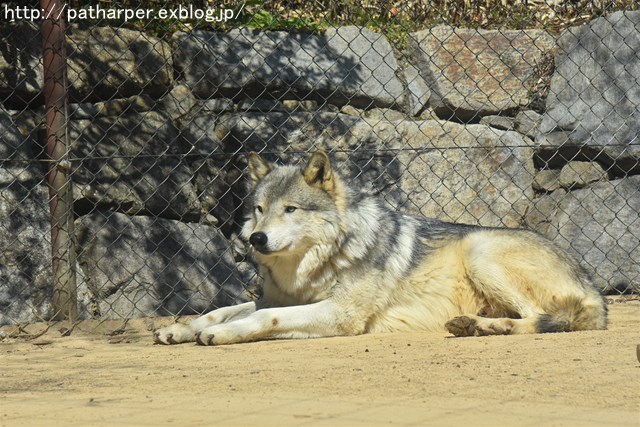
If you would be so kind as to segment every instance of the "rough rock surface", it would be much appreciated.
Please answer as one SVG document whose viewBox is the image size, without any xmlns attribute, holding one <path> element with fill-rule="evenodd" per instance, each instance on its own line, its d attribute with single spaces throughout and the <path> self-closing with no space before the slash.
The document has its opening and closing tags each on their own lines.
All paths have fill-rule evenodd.
<svg viewBox="0 0 640 427">
<path fill-rule="evenodd" d="M 538 132 L 542 116 L 536 112 L 532 110 L 524 110 L 526 111 L 521 111 L 515 116 L 514 121 L 515 130 L 530 138 L 534 139 Z"/>
<path fill-rule="evenodd" d="M 482 125 L 463 125 L 433 121 L 419 122 L 406 122 L 400 131 L 402 135 L 400 146 L 420 148 L 414 152 L 405 149 L 398 154 L 402 176 L 400 187 L 404 195 L 403 206 L 410 211 L 443 220 L 490 226 L 503 226 L 516 227 L 521 226 L 529 201 L 533 197 L 532 182 L 535 173 L 532 158 L 533 149 L 527 146 L 526 138 L 515 132 L 501 131 Z"/>
<path fill-rule="evenodd" d="M 414 33 L 409 37 L 409 51 L 432 91 L 430 103 L 439 116 L 448 118 L 453 117 L 463 121 L 471 121 L 486 115 L 504 113 L 527 106 L 530 101 L 529 91 L 534 68 L 541 60 L 544 54 L 550 51 L 555 45 L 554 38 L 543 30 L 530 30 L 522 31 L 455 29 L 448 26 L 439 26 L 434 28 Z"/>
<path fill-rule="evenodd" d="M 144 94 L 137 96 L 133 96 L 125 98 L 119 98 L 106 101 L 74 103 L 69 105 L 69 118 L 73 120 L 84 119 L 92 119 L 101 116 L 118 116 L 135 112 L 140 113 L 150 111 L 155 107 L 155 101 L 149 96 Z"/>
<path fill-rule="evenodd" d="M 189 148 L 183 144 L 177 129 L 160 114 L 150 112 L 143 114 L 134 113 L 116 117 L 102 117 L 92 120 L 70 121 L 69 132 L 72 143 L 71 150 L 73 155 L 81 160 L 75 168 L 73 175 L 74 196 L 82 211 L 87 211 L 97 206 L 131 214 L 146 213 L 169 218 L 196 219 L 201 214 L 198 199 L 191 181 L 191 170 L 181 155 L 189 153 Z"/>
<path fill-rule="evenodd" d="M 89 316 L 113 318 L 199 313 L 216 307 L 229 305 L 246 300 L 243 286 L 236 269 L 229 242 L 213 227 L 197 224 L 187 224 L 172 220 L 146 217 L 133 217 L 111 212 L 98 212 L 80 218 L 76 222 L 76 233 L 78 241 L 78 262 L 82 270 L 83 283 L 79 284 L 80 292 L 87 295 L 86 305 Z"/>
<path fill-rule="evenodd" d="M 173 121 L 187 116 L 196 106 L 197 102 L 195 97 L 189 88 L 183 84 L 177 85 L 168 93 L 159 100 L 160 109 L 168 115 Z"/>
<path fill-rule="evenodd" d="M 618 180 L 594 183 L 585 188 L 569 192 L 556 192 L 544 196 L 536 202 L 527 220 L 530 225 L 573 253 L 590 272 L 600 288 L 607 292 L 631 290 L 640 291 L 640 202 L 640 175 Z"/>
<path fill-rule="evenodd" d="M 33 23 L 24 21 L 15 23 L 4 22 L 0 27 L 0 40 L 4 40 L 0 45 L 0 97 L 6 105 L 22 106 L 31 102 L 41 96 L 41 88 L 43 80 L 43 75 L 41 59 L 41 37 L 38 27 Z"/>
<path fill-rule="evenodd" d="M 424 80 L 420 74 L 419 70 L 411 64 L 407 64 L 404 70 L 404 76 L 406 83 L 408 98 L 408 106 L 410 115 L 415 117 L 421 114 L 429 103 L 429 100 L 431 96 L 431 91 L 428 84 Z"/>
<path fill-rule="evenodd" d="M 534 178 L 532 185 L 534 190 L 538 191 L 551 192 L 556 190 L 560 188 L 559 175 L 560 177 L 560 170 L 554 169 L 545 169 L 537 172 Z"/>
<path fill-rule="evenodd" d="M 169 44 L 159 39 L 140 32 L 122 28 L 96 27 L 85 29 L 72 25 L 67 36 L 67 75 L 71 100 L 79 102 L 105 100 L 114 97 L 128 97 L 145 93 L 158 96 L 165 92 L 173 82 L 172 60 Z M 21 105 L 31 102 L 40 97 L 43 77 L 42 51 L 40 30 L 36 25 L 25 22 L 4 23 L 0 29 L 0 39 L 5 41 L 0 46 L 0 99 L 5 99 L 3 95 L 9 97 L 9 103 Z"/>
<path fill-rule="evenodd" d="M 607 172 L 603 169 L 601 165 L 595 162 L 570 161 L 561 169 L 559 177 L 559 185 L 564 188 L 571 189 L 575 189 L 583 187 L 592 182 L 599 181 L 606 181 L 608 178 Z"/>
<path fill-rule="evenodd" d="M 0 158 L 9 160 L 0 162 L 0 324 L 45 320 L 51 313 L 51 260 L 48 191 L 43 179 L 44 167 L 28 159 L 33 159 L 30 147 L 31 139 L 22 137 L 8 112 L 0 107 Z"/>
<path fill-rule="evenodd" d="M 607 166 L 613 165 L 618 174 L 640 173 L 640 91 L 637 86 L 640 81 L 640 11 L 630 12 L 618 12 L 594 20 L 588 24 L 568 29 L 558 40 L 560 50 L 555 59 L 556 70 L 553 76 L 544 114 L 537 139 L 541 147 L 542 157 L 555 161 L 561 158 L 554 153 L 561 152 L 564 158 L 573 158 L 576 154 L 589 161 L 596 158 Z"/>
<path fill-rule="evenodd" d="M 82 101 L 90 99 L 107 99 L 114 96 L 125 97 L 146 93 L 157 97 L 165 93 L 172 84 L 173 76 L 171 52 L 169 44 L 156 37 L 149 36 L 143 33 L 123 28 L 99 27 L 84 29 L 74 27 L 67 38 L 68 48 L 68 60 L 67 77 L 70 84 L 70 97 Z"/>
<path fill-rule="evenodd" d="M 485 116 L 480 119 L 479 124 L 487 125 L 501 130 L 514 130 L 515 123 L 513 117 L 502 116 L 498 115 L 488 115 L 490 116 Z"/>
<path fill-rule="evenodd" d="M 358 107 L 387 106 L 402 102 L 403 94 L 402 84 L 395 74 L 398 67 L 390 45 L 384 36 L 363 28 L 349 26 L 336 29 L 329 29 L 322 35 L 315 35 L 274 31 L 258 32 L 246 29 L 234 29 L 227 33 L 199 31 L 174 34 L 172 41 L 174 46 L 174 63 L 186 82 L 198 97 L 209 98 L 215 95 L 237 96 L 239 92 L 263 96 L 265 92 L 277 95 L 289 93 L 311 99 L 315 98 L 337 105 L 350 104 Z"/>
</svg>

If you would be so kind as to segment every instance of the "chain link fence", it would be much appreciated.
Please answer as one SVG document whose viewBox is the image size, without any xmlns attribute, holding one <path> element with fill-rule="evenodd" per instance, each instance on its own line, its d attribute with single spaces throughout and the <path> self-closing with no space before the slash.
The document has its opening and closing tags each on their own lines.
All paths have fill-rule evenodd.
<svg viewBox="0 0 640 427">
<path fill-rule="evenodd" d="M 0 325 L 63 319 L 104 319 L 193 314 L 252 298 L 260 292 L 260 279 L 237 234 L 243 220 L 245 153 L 256 151 L 275 163 L 299 163 L 318 148 L 328 151 L 350 184 L 382 196 L 392 207 L 445 220 L 490 226 L 527 227 L 539 231 L 578 257 L 605 294 L 638 293 L 640 287 L 640 12 L 635 2 L 613 1 L 592 2 L 532 1 L 513 6 L 499 1 L 382 2 L 250 2 L 226 5 L 170 2 L 44 2 L 44 9 L 11 2 L 0 4 L 4 18 L 0 38 Z"/>
</svg>

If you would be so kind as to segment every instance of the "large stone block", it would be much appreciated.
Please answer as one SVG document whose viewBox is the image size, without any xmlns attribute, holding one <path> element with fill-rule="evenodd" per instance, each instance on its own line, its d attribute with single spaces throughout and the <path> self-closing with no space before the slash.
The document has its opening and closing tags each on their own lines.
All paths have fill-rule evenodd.
<svg viewBox="0 0 640 427">
<path fill-rule="evenodd" d="M 67 39 L 68 49 L 68 80 L 70 84 L 70 97 L 82 101 L 88 99 L 109 99 L 115 96 L 124 97 L 146 93 L 153 96 L 158 96 L 164 93 L 170 88 L 173 78 L 172 58 L 169 44 L 160 39 L 141 32 L 123 28 L 103 27 L 94 27 L 83 29 L 74 27 Z"/>
<path fill-rule="evenodd" d="M 400 130 L 402 137 L 400 145 L 404 148 L 398 155 L 402 177 L 401 188 L 405 196 L 402 205 L 411 212 L 448 221 L 489 226 L 499 226 L 518 227 L 522 225 L 528 205 L 533 196 L 532 182 L 535 174 L 532 156 L 531 141 L 517 132 L 497 130 L 483 125 L 461 125 L 447 122 L 425 121 L 404 123 Z"/>
<path fill-rule="evenodd" d="M 50 225 L 47 189 L 37 167 L 31 164 L 21 167 L 0 167 L 0 324 L 41 321 L 48 320 L 51 314 L 52 279 L 51 264 Z"/>
<path fill-rule="evenodd" d="M 555 69 L 546 103 L 546 108 L 536 140 L 540 146 L 540 157 L 556 168 L 563 159 L 592 160 L 596 159 L 620 175 L 640 172 L 640 11 L 630 12 L 618 12 L 596 19 L 585 25 L 568 29 L 558 40 L 559 51 L 555 59 Z"/>
<path fill-rule="evenodd" d="M 30 149 L 31 139 L 21 135 L 8 112 L 0 107 L 0 158 L 5 159 L 0 164 L 0 324 L 39 321 L 48 319 L 51 314 L 51 297 L 52 293 L 51 270 L 50 224 L 47 187 L 45 181 L 45 168 L 33 161 L 33 156 Z"/>
<path fill-rule="evenodd" d="M 598 285 L 603 291 L 613 293 L 632 290 L 636 292 L 640 292 L 640 192 L 640 175 L 611 181 L 598 182 L 581 189 L 569 192 L 562 190 L 545 195 L 537 200 L 527 217 L 528 224 L 574 254 L 590 272 Z"/>
<path fill-rule="evenodd" d="M 160 39 L 141 32 L 122 28 L 104 27 L 93 27 L 85 29 L 72 25 L 66 37 L 67 47 L 67 77 L 71 99 L 78 102 L 82 102 L 138 95 L 145 93 L 157 97 L 169 89 L 173 80 L 173 69 L 170 45 Z M 0 39 L 4 40 L 0 47 L 0 96 L 7 97 L 10 104 L 24 105 L 34 101 L 41 93 L 43 78 L 42 42 L 39 28 L 34 24 L 22 23 L 4 23 L 0 29 Z"/>
<path fill-rule="evenodd" d="M 192 172 L 183 155 L 189 152 L 189 147 L 183 143 L 178 130 L 160 114 L 153 112 L 128 114 L 118 117 L 100 117 L 93 120 L 69 121 L 69 131 L 72 155 L 80 160 L 74 165 L 73 180 L 77 208 L 84 213 L 96 207 L 132 214 L 148 214 L 168 218 L 196 220 L 200 217 L 200 206 L 192 181 Z"/>
<path fill-rule="evenodd" d="M 225 33 L 200 31 L 175 33 L 173 37 L 174 53 L 174 63 L 186 82 L 200 98 L 208 98 L 219 95 L 234 97 L 241 93 L 261 97 L 266 93 L 278 98 L 288 94 L 292 97 L 299 96 L 309 100 L 314 98 L 338 105 L 349 104 L 361 107 L 386 107 L 403 102 L 403 87 L 396 75 L 398 66 L 391 47 L 384 36 L 364 28 L 350 26 L 328 29 L 321 35 L 272 31 L 259 32 L 247 29 L 235 29 Z"/>
<path fill-rule="evenodd" d="M 216 228 L 198 224 L 187 224 L 172 220 L 147 217 L 130 217 L 119 213 L 105 212 L 83 216 L 76 221 L 76 232 L 78 243 L 78 262 L 81 268 L 83 280 L 79 286 L 81 294 L 85 295 L 83 303 L 91 317 L 116 318 L 200 313 L 217 307 L 230 305 L 248 300 L 236 268 L 229 243 Z"/>
<path fill-rule="evenodd" d="M 21 108 L 41 98 L 41 89 L 43 80 L 42 51 L 42 45 L 41 36 L 37 26 L 33 23 L 24 21 L 13 23 L 4 22 L 0 27 L 0 70 L 0 97 L 7 106 L 14 106 Z"/>
<path fill-rule="evenodd" d="M 459 29 L 447 26 L 440 26 L 411 34 L 408 45 L 410 54 L 421 74 L 431 87 L 430 105 L 442 117 L 454 117 L 463 121 L 476 121 L 482 116 L 509 112 L 528 106 L 530 102 L 530 92 L 535 67 L 555 45 L 554 38 L 543 30 L 491 30 Z"/>
</svg>

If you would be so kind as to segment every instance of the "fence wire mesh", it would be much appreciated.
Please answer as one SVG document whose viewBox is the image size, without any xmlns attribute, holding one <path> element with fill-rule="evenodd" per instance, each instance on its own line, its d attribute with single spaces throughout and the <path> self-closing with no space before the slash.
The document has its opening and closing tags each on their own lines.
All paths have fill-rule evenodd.
<svg viewBox="0 0 640 427">
<path fill-rule="evenodd" d="M 244 216 L 246 153 L 254 151 L 277 163 L 301 163 L 316 149 L 327 150 L 350 184 L 380 195 L 391 207 L 444 220 L 489 226 L 526 227 L 537 230 L 571 252 L 587 268 L 606 295 L 640 291 L 640 12 L 635 1 L 564 2 L 531 1 L 516 5 L 498 1 L 373 2 L 250 2 L 214 7 L 207 2 L 42 2 L 62 12 L 52 16 L 43 9 L 10 2 L 0 4 L 5 20 L 0 35 L 0 325 L 47 321 L 60 317 L 107 319 L 192 314 L 250 299 L 260 292 L 260 278 L 238 235 Z M 52 66 L 46 59 L 46 47 L 66 56 L 66 65 L 57 82 L 65 89 L 57 107 L 49 106 L 46 82 Z M 61 30 L 61 39 L 44 30 L 45 21 Z M 51 109 L 62 119 L 61 129 L 52 129 Z M 70 232 L 69 239 L 57 241 L 60 230 Z M 61 288 L 65 301 L 55 301 Z"/>
</svg>

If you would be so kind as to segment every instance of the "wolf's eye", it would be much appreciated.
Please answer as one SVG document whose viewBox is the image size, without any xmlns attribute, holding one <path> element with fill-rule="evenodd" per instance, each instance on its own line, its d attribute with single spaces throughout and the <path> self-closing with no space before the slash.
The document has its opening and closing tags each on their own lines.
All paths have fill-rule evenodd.
<svg viewBox="0 0 640 427">
<path fill-rule="evenodd" d="M 298 209 L 294 206 L 288 206 L 286 207 L 285 208 L 285 212 L 288 213 L 292 213 Z"/>
<path fill-rule="evenodd" d="M 255 208 L 255 210 L 259 213 L 263 213 L 263 208 L 261 206 L 257 205 Z"/>
</svg>

